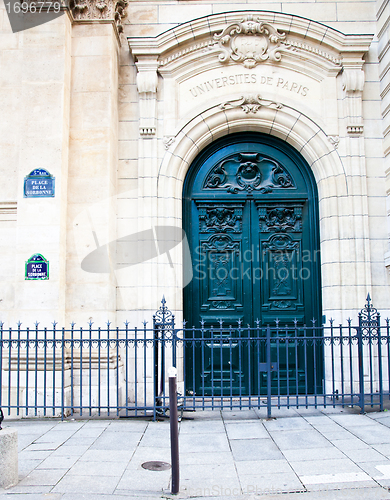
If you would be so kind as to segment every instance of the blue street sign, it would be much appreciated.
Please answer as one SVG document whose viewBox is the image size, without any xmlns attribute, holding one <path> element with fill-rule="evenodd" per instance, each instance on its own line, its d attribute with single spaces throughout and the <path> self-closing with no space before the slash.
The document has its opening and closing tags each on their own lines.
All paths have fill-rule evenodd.
<svg viewBox="0 0 390 500">
<path fill-rule="evenodd" d="M 24 182 L 24 197 L 55 197 L 55 179 L 47 170 L 43 169 L 34 169 L 29 175 L 25 177 Z"/>
<path fill-rule="evenodd" d="M 34 254 L 25 264 L 25 280 L 49 280 L 49 262 L 40 254 Z"/>
</svg>

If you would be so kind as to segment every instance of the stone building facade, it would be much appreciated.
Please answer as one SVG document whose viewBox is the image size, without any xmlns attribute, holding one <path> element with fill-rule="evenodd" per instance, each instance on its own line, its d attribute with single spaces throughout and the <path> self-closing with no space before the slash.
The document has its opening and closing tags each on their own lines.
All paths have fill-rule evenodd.
<svg viewBox="0 0 390 500">
<path fill-rule="evenodd" d="M 313 183 L 314 226 L 307 231 L 318 233 L 310 250 L 320 250 L 319 273 L 305 292 L 305 302 L 318 301 L 316 313 L 341 322 L 356 315 L 370 292 L 374 305 L 385 315 L 389 313 L 390 285 L 389 223 L 390 197 L 390 94 L 389 57 L 390 7 L 387 1 L 232 2 L 199 0 L 113 1 L 76 1 L 53 21 L 18 33 L 12 33 L 3 2 L 0 6 L 0 110 L 2 133 L 0 139 L 0 253 L 1 257 L 0 318 L 7 325 L 57 322 L 61 325 L 110 322 L 120 325 L 127 319 L 133 325 L 150 318 L 164 296 L 179 320 L 189 314 L 195 323 L 201 318 L 190 312 L 192 297 L 183 297 L 183 287 L 192 281 L 183 270 L 195 248 L 191 219 L 185 222 L 185 237 L 176 241 L 172 231 L 159 247 L 158 228 L 183 228 L 183 193 L 191 197 L 188 179 L 202 155 L 244 140 L 265 143 L 268 136 L 276 149 L 298 159 Z M 273 193 L 279 193 L 275 207 L 299 218 L 297 204 L 283 205 L 282 184 L 273 175 L 271 184 L 262 184 L 261 154 L 244 145 L 242 150 L 253 154 L 239 182 L 225 190 L 228 213 L 242 194 L 253 198 L 257 211 L 269 216 Z M 26 197 L 23 188 L 26 177 L 36 169 L 44 169 L 55 178 L 55 197 Z M 25 262 L 37 252 L 50 262 L 49 280 L 25 280 Z M 222 166 L 211 185 L 206 210 L 222 209 L 221 203 L 210 206 L 211 186 L 220 190 L 228 183 Z M 279 311 L 291 307 L 286 300 L 278 302 Z M 217 318 L 220 305 L 222 301 L 214 301 Z M 257 290 L 252 298 L 246 300 L 259 301 Z M 243 155 L 237 161 L 243 169 Z"/>
</svg>

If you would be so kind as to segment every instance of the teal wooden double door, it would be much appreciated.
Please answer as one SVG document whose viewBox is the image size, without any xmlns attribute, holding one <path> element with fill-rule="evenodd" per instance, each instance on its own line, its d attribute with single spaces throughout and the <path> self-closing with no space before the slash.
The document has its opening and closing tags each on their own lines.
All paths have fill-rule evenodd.
<svg viewBox="0 0 390 500">
<path fill-rule="evenodd" d="M 258 391 L 259 379 L 258 355 L 234 341 L 234 336 L 240 335 L 237 324 L 265 327 L 274 325 L 277 318 L 281 324 L 302 326 L 321 319 L 320 267 L 317 189 L 311 170 L 302 157 L 286 143 L 270 136 L 254 134 L 235 134 L 216 142 L 201 153 L 191 167 L 185 183 L 183 201 L 184 228 L 190 243 L 191 259 L 193 278 L 184 291 L 184 315 L 188 326 L 195 326 L 195 333 L 203 323 L 205 335 L 210 335 L 210 327 L 214 328 L 212 335 L 225 337 L 221 342 L 199 343 L 198 347 L 186 349 L 186 376 L 187 388 L 196 394 L 218 393 L 226 385 L 231 394 Z M 304 368 L 293 366 L 301 355 L 293 350 L 287 351 L 283 358 L 278 354 L 279 362 L 278 369 L 282 371 L 291 368 L 290 382 L 296 388 L 299 371 L 310 365 L 306 360 Z M 306 349 L 305 356 L 312 354 Z"/>
</svg>

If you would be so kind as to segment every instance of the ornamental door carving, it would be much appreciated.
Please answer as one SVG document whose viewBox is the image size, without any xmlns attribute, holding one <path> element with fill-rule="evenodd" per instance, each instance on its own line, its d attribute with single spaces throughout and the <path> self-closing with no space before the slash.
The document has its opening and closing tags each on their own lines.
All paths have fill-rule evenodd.
<svg viewBox="0 0 390 500">
<path fill-rule="evenodd" d="M 237 324 L 257 326 L 275 325 L 275 319 L 290 326 L 296 321 L 298 325 L 311 324 L 312 319 L 319 320 L 321 312 L 320 299 L 320 268 L 317 190 L 311 171 L 299 154 L 278 139 L 263 135 L 237 134 L 215 143 L 200 155 L 192 166 L 186 181 L 183 206 L 184 228 L 190 243 L 194 278 L 184 291 L 184 315 L 188 325 L 198 328 L 202 325 L 209 332 L 212 325 L 215 330 L 213 334 L 226 339 L 238 334 Z M 233 393 L 247 394 L 261 381 L 250 348 L 241 353 L 233 338 L 228 343 L 228 350 L 223 348 L 225 341 L 221 340 L 219 348 L 211 345 L 200 366 L 195 353 L 186 353 L 187 384 L 194 393 L 213 393 L 225 383 L 216 379 L 216 372 L 230 379 L 233 375 Z M 291 361 L 287 350 L 285 359 L 279 359 L 279 369 L 297 362 L 296 353 Z M 254 366 L 252 375 L 241 367 Z"/>
</svg>

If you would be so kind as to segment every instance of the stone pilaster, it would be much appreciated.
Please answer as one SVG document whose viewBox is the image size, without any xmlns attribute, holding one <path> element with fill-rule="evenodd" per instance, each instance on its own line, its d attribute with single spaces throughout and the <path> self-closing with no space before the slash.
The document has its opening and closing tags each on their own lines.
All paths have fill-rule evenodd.
<svg viewBox="0 0 390 500">
<path fill-rule="evenodd" d="M 119 44 L 116 30 L 110 20 L 84 20 L 74 21 L 72 36 L 72 73 L 70 127 L 69 185 L 68 194 L 67 283 L 66 294 L 67 320 L 83 324 L 90 319 L 100 325 L 109 319 L 114 322 L 116 307 L 116 282 L 115 275 L 116 251 L 116 183 L 118 159 L 118 56 Z M 84 258 L 100 248 L 102 253 L 87 266 L 83 265 Z"/>
<path fill-rule="evenodd" d="M 158 157 L 157 124 L 157 92 L 158 86 L 157 57 L 153 55 L 139 55 L 136 62 L 137 72 L 137 84 L 139 99 L 139 142 L 138 149 L 139 153 L 138 170 L 139 175 L 138 186 L 138 231 L 149 231 L 158 224 L 157 195 L 157 183 L 159 162 Z M 156 308 L 154 304 L 158 304 L 158 298 L 156 294 L 156 266 L 150 261 L 142 263 L 142 276 L 138 276 L 142 283 L 138 299 L 138 308 L 145 318 L 145 311 L 153 312 Z M 149 242 L 154 248 L 155 241 Z"/>
<path fill-rule="evenodd" d="M 364 131 L 363 108 L 362 104 L 365 79 L 363 53 L 345 53 L 343 57 L 342 64 L 343 116 L 341 117 L 340 134 L 343 139 L 344 147 L 340 152 L 344 166 L 346 179 L 347 197 L 339 201 L 348 217 L 340 217 L 340 276 L 341 284 L 348 293 L 342 294 L 342 310 L 352 310 L 355 304 L 362 303 L 367 291 L 371 291 L 372 281 L 369 217 L 367 190 L 367 175 Z"/>
</svg>

